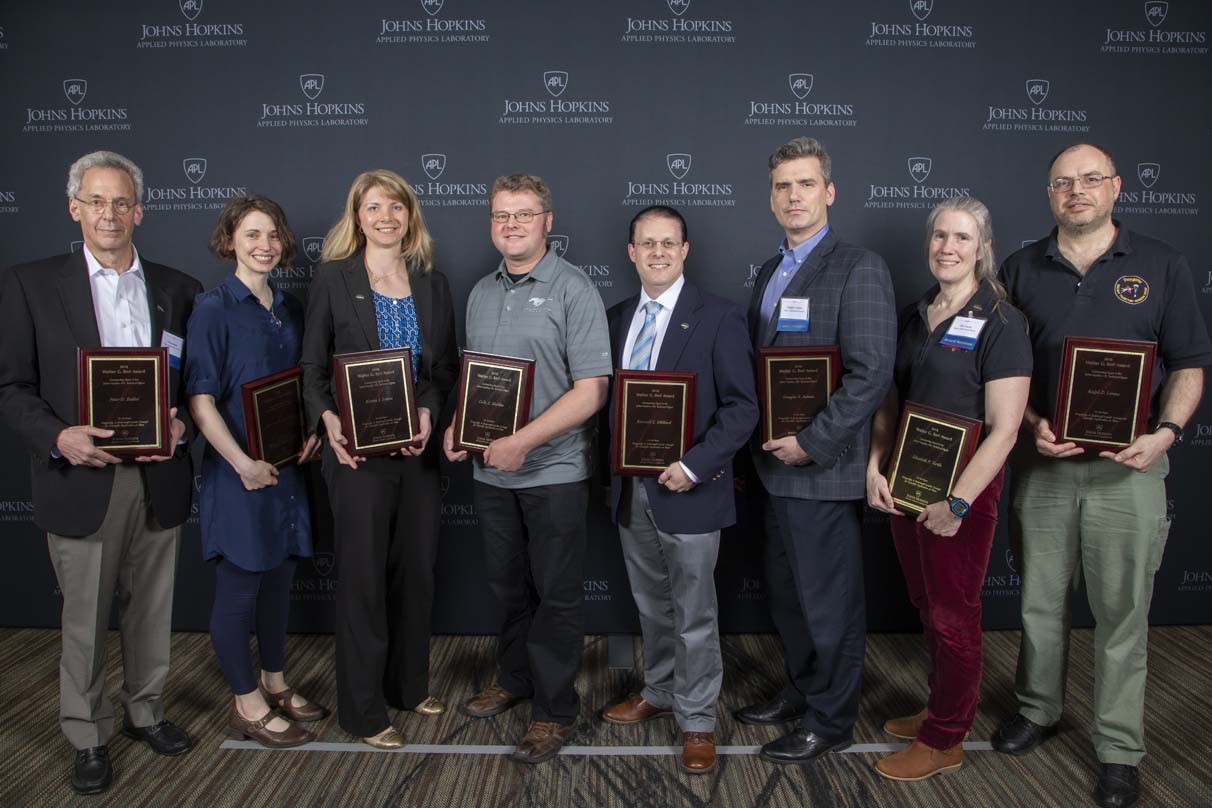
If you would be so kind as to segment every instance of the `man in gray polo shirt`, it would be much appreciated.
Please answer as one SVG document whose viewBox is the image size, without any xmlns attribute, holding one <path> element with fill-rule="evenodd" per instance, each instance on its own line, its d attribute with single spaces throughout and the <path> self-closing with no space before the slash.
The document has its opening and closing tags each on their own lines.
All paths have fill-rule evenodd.
<svg viewBox="0 0 1212 808">
<path fill-rule="evenodd" d="M 513 435 L 495 440 L 474 462 L 475 502 L 483 532 L 489 584 L 501 607 L 496 680 L 461 706 L 464 713 L 477 718 L 497 715 L 525 698 L 533 698 L 531 722 L 513 757 L 520 762 L 539 763 L 554 756 L 573 733 L 580 703 L 573 684 L 580 663 L 583 634 L 581 613 L 592 434 L 591 418 L 605 403 L 612 364 L 605 309 L 596 289 L 577 268 L 558 257 L 545 243 L 553 218 L 550 189 L 538 176 L 518 174 L 497 178 L 489 194 L 492 241 L 503 257 L 499 267 L 475 285 L 467 303 L 467 348 L 471 350 L 536 359 L 530 423 Z M 443 446 L 449 461 L 464 461 L 468 453 L 453 451 L 453 428 L 446 429 Z"/>
</svg>

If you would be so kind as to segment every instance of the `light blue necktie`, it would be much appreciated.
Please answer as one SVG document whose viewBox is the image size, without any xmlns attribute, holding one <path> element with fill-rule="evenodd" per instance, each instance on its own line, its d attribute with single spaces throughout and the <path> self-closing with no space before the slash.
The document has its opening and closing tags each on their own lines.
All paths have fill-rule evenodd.
<svg viewBox="0 0 1212 808">
<path fill-rule="evenodd" d="M 663 306 L 655 301 L 650 301 L 644 305 L 645 319 L 641 329 L 637 337 L 630 356 L 629 369 L 636 370 L 648 370 L 657 332 L 656 323 L 657 315 Z"/>
</svg>

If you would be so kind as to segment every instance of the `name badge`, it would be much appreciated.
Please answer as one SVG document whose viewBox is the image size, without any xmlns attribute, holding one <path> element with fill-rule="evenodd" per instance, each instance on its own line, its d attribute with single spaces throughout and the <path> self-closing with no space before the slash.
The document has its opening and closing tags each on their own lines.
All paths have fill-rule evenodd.
<svg viewBox="0 0 1212 808">
<path fill-rule="evenodd" d="M 809 328 L 809 298 L 793 298 L 785 297 L 780 299 L 777 326 L 777 332 L 807 332 Z"/>
<path fill-rule="evenodd" d="M 980 318 L 957 316 L 953 321 L 951 326 L 940 340 L 940 344 L 958 349 L 970 351 L 976 347 L 980 332 L 988 321 Z"/>
<path fill-rule="evenodd" d="M 180 370 L 182 365 L 182 355 L 184 342 L 183 338 L 164 329 L 162 333 L 162 342 L 160 347 L 168 348 L 170 367 L 175 369 Z"/>
</svg>

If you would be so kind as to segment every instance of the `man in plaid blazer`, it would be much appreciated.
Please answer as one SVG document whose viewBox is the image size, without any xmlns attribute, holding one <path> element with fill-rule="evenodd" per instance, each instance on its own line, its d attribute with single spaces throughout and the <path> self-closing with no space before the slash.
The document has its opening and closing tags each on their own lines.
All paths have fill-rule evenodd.
<svg viewBox="0 0 1212 808">
<path fill-rule="evenodd" d="M 776 762 L 802 762 L 850 745 L 858 711 L 866 633 L 861 541 L 861 521 L 870 421 L 891 383 L 897 323 L 893 289 L 887 265 L 878 254 L 841 240 L 828 224 L 828 209 L 835 197 L 830 158 L 821 143 L 803 136 L 782 145 L 770 156 L 771 208 L 786 234 L 778 255 L 765 262 L 758 276 L 747 315 L 755 348 L 776 345 L 837 345 L 843 372 L 826 408 L 796 435 L 750 444 L 755 466 L 766 492 L 766 573 L 772 617 L 784 645 L 787 683 L 772 701 L 741 708 L 736 718 L 749 724 L 778 724 L 798 720 L 795 730 L 763 747 L 762 756 Z"/>
</svg>

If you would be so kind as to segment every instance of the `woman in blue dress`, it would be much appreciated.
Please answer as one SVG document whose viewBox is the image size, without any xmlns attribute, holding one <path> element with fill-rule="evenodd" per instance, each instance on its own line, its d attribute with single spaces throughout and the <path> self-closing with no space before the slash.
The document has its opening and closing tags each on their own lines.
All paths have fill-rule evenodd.
<svg viewBox="0 0 1212 808">
<path fill-rule="evenodd" d="M 234 198 L 223 208 L 209 246 L 218 257 L 235 261 L 235 271 L 216 288 L 198 296 L 188 325 L 185 369 L 191 416 L 206 439 L 199 498 L 204 559 L 216 563 L 216 581 L 210 628 L 212 643 L 220 666 L 235 696 L 227 719 L 230 732 L 279 749 L 314 741 L 314 734 L 292 722 L 319 721 L 327 711 L 294 692 L 285 681 L 285 649 L 289 599 L 296 558 L 311 556 L 312 547 L 307 495 L 300 465 L 314 455 L 319 443 L 313 434 L 308 438 L 295 465 L 279 468 L 248 456 L 241 384 L 297 366 L 300 354 L 303 316 L 300 304 L 285 295 L 269 280 L 273 268 L 290 263 L 296 245 L 282 209 L 269 198 L 255 196 Z M 255 625 L 261 669 L 259 678 L 254 674 L 248 636 Z"/>
</svg>

